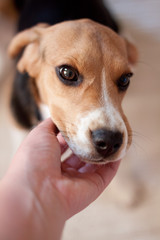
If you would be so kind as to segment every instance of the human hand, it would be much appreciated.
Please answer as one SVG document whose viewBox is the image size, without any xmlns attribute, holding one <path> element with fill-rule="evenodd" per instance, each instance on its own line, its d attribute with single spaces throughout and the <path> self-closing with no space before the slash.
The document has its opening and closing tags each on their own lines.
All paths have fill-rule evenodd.
<svg viewBox="0 0 160 240">
<path fill-rule="evenodd" d="M 62 154 L 66 149 L 67 145 L 60 133 L 56 138 L 55 131 L 55 127 L 51 119 L 47 119 L 31 131 L 18 150 L 5 177 L 2 181 L 1 186 L 5 186 L 7 193 L 15 204 L 15 205 L 22 206 L 20 217 L 22 223 L 23 221 L 23 217 L 30 216 L 30 215 L 35 217 L 27 219 L 27 221 L 34 221 L 34 226 L 42 226 L 41 231 L 44 226 L 48 233 L 52 236 L 56 232 L 51 230 L 56 222 L 60 228 L 60 232 L 65 220 L 77 213 L 83 209 L 96 199 L 107 186 L 115 175 L 119 165 L 119 162 L 111 163 L 104 165 L 97 165 L 81 162 L 77 156 L 73 155 L 61 163 L 60 159 Z M 10 212 L 14 211 L 12 208 Z"/>
</svg>

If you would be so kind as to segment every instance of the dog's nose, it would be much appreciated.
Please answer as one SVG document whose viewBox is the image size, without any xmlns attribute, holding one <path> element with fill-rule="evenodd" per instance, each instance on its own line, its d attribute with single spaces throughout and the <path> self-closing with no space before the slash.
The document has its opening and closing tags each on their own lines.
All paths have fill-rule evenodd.
<svg viewBox="0 0 160 240">
<path fill-rule="evenodd" d="M 93 131 L 92 130 L 91 135 L 94 146 L 99 154 L 103 157 L 105 158 L 117 152 L 121 145 L 122 145 L 123 139 L 123 135 L 121 132 L 117 131 L 116 132 L 105 129 L 98 129 Z"/>
</svg>

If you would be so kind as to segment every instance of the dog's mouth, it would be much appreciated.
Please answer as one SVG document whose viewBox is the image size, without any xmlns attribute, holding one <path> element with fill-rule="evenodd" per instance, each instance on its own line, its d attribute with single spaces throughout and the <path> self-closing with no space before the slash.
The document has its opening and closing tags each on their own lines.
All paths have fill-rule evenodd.
<svg viewBox="0 0 160 240">
<path fill-rule="evenodd" d="M 120 158 L 112 159 L 101 158 L 97 158 L 95 159 L 91 157 L 89 158 L 81 158 L 80 156 L 78 157 L 82 160 L 81 161 L 88 163 L 96 164 L 97 165 L 101 165 L 106 164 L 111 162 L 115 162 L 120 160 Z"/>
<path fill-rule="evenodd" d="M 100 159 L 96 161 L 92 160 L 93 161 L 89 160 L 85 160 L 87 161 L 83 160 L 83 161 L 94 164 L 99 165 L 108 164 L 106 163 L 116 162 L 120 160 L 119 157 L 118 159 L 112 160 Z"/>
<path fill-rule="evenodd" d="M 85 129 L 79 129 L 82 131 L 76 131 L 72 132 L 72 135 L 70 129 L 68 130 L 63 131 L 59 125 L 55 125 L 55 134 L 57 135 L 60 133 L 66 143 L 66 148 L 70 149 L 72 153 L 76 155 L 81 161 L 94 164 L 104 164 L 117 161 L 125 156 L 127 149 L 128 144 L 126 143 L 128 142 L 127 131 L 125 133 L 122 129 L 118 130 L 117 129 L 117 128 L 110 130 L 111 129 L 105 127 L 103 128 L 96 128 L 96 130 L 90 130 L 90 128 Z"/>
</svg>

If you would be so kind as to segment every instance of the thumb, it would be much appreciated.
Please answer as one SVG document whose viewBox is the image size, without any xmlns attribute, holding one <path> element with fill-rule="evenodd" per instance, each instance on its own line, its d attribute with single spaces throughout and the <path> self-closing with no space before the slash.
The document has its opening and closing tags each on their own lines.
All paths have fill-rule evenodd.
<svg viewBox="0 0 160 240">
<path fill-rule="evenodd" d="M 54 124 L 51 119 L 47 119 L 41 123 L 31 131 L 27 137 L 20 146 L 15 156 L 11 165 L 11 168 L 21 168 L 36 169 L 40 171 L 51 170 L 55 170 L 59 169 L 60 171 L 60 166 L 61 150 L 60 145 L 56 137 L 56 128 Z"/>
</svg>

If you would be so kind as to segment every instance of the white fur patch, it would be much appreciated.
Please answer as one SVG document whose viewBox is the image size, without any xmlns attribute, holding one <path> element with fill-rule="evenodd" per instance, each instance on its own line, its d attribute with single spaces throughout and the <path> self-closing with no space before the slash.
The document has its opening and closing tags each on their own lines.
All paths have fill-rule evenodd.
<svg viewBox="0 0 160 240">
<path fill-rule="evenodd" d="M 40 111 L 42 115 L 43 119 L 46 119 L 50 117 L 51 116 L 50 113 L 49 109 L 47 105 L 41 103 L 39 107 L 40 107 Z"/>
<path fill-rule="evenodd" d="M 107 118 L 108 122 L 108 126 L 110 130 L 115 130 L 115 129 L 119 123 L 120 121 L 121 123 L 121 117 L 119 113 L 115 108 L 112 103 L 111 98 L 110 100 L 109 94 L 106 83 L 105 69 L 102 69 L 101 85 L 102 87 L 102 100 L 104 105 L 105 111 Z"/>
</svg>

